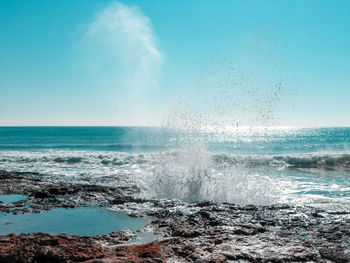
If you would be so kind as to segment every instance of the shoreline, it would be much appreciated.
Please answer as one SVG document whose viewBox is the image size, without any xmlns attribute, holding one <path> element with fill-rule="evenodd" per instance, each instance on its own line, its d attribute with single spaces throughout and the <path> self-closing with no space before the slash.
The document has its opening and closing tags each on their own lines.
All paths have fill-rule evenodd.
<svg viewBox="0 0 350 263">
<path fill-rule="evenodd" d="M 350 213 L 346 211 L 329 211 L 313 207 L 294 207 L 282 204 L 267 206 L 239 206 L 232 204 L 218 204 L 206 202 L 192 204 L 171 200 L 144 199 L 136 197 L 139 190 L 135 186 L 125 187 L 115 187 L 99 185 L 90 178 L 84 183 L 76 183 L 61 181 L 51 181 L 41 174 L 0 171 L 0 194 L 21 194 L 29 198 L 8 204 L 0 203 L 0 212 L 5 213 L 37 213 L 58 208 L 68 208 L 102 206 L 121 212 L 125 212 L 134 217 L 150 217 L 151 221 L 146 228 L 156 234 L 157 240 L 144 244 L 129 244 L 136 232 L 130 231 L 113 232 L 105 235 L 84 237 L 62 234 L 40 234 L 0 235 L 0 262 L 45 262 L 49 259 L 53 262 L 251 262 L 350 262 Z"/>
</svg>

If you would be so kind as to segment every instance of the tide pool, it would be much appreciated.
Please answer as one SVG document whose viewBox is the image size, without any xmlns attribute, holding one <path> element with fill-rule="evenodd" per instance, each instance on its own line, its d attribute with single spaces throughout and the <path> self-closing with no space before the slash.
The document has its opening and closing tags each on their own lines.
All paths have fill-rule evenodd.
<svg viewBox="0 0 350 263">
<path fill-rule="evenodd" d="M 24 195 L 0 195 L 0 200 L 1 202 L 6 204 L 20 201 L 27 199 L 28 197 Z"/>
<path fill-rule="evenodd" d="M 123 230 L 130 230 L 135 231 L 143 227 L 148 223 L 148 219 L 131 217 L 123 213 L 117 213 L 98 207 L 80 207 L 71 209 L 59 208 L 39 213 L 15 214 L 0 214 L 0 234 L 6 235 L 12 233 L 18 234 L 23 233 L 39 232 L 48 233 L 65 233 L 70 235 L 87 236 L 107 234 L 111 232 L 117 232 Z"/>
</svg>

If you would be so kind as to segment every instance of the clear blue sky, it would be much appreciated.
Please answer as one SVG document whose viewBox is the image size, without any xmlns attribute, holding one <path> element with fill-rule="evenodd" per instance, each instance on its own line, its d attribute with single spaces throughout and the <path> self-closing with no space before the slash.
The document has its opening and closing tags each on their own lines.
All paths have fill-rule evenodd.
<svg viewBox="0 0 350 263">
<path fill-rule="evenodd" d="M 243 124 L 253 124 L 260 120 L 277 125 L 350 126 L 350 0 L 283 0 L 217 0 L 156 0 L 150 1 L 34 0 L 0 0 L 0 125 L 149 125 L 158 124 L 171 113 L 174 106 L 185 112 L 190 111 L 209 115 L 213 119 L 231 119 Z"/>
</svg>

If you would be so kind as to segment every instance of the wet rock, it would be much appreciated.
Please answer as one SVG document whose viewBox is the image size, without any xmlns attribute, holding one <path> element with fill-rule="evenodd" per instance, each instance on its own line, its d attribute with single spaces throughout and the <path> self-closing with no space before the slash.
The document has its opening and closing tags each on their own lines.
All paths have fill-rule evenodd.
<svg viewBox="0 0 350 263">
<path fill-rule="evenodd" d="M 330 260 L 334 262 L 341 263 L 350 262 L 350 247 L 346 248 L 339 246 L 337 247 L 323 247 L 319 249 L 319 251 L 322 257 L 326 259 Z"/>
<path fill-rule="evenodd" d="M 161 263 L 166 261 L 162 254 L 162 243 L 156 242 L 140 245 L 134 245 L 113 247 L 105 248 L 96 243 L 103 242 L 108 235 L 100 237 L 81 237 L 65 235 L 63 234 L 59 235 L 53 234 L 32 233 L 30 234 L 0 236 L 0 262 L 24 263 L 57 262 L 109 262 L 138 262 Z M 116 238 L 116 233 L 113 237 Z"/>
<path fill-rule="evenodd" d="M 0 242 L 0 262 L 21 262 L 25 263 L 36 262 L 79 262 L 102 257 L 107 253 L 107 249 L 101 247 L 86 238 L 63 235 L 44 234 L 39 233 L 35 234 L 24 235 L 26 234 L 17 235 L 1 236 L 2 239 L 6 238 L 6 241 Z"/>
<path fill-rule="evenodd" d="M 15 205 L 18 207 L 28 205 L 31 206 L 25 210 L 23 208 L 23 212 L 35 212 L 35 210 L 41 211 L 61 207 L 65 208 L 72 207 L 96 205 L 102 205 L 100 206 L 110 205 L 111 200 L 124 200 L 124 203 L 136 199 L 132 196 L 139 191 L 133 186 L 128 187 L 124 186 L 118 187 L 114 187 L 99 185 L 84 183 L 76 183 L 56 181 L 46 178 L 45 176 L 33 173 L 24 173 L 0 171 L 0 194 L 21 194 L 28 195 L 29 198 Z M 9 206 L 0 203 L 0 211 L 5 212 L 9 212 Z"/>
<path fill-rule="evenodd" d="M 42 192 L 38 192 L 34 193 L 34 198 L 38 198 L 41 199 L 46 198 L 50 198 L 54 196 L 52 195 L 48 192 L 44 191 Z"/>
<path fill-rule="evenodd" d="M 140 262 L 159 263 L 166 262 L 166 261 L 162 254 L 162 245 L 158 242 L 154 242 L 142 245 L 130 246 L 124 246 L 118 247 L 114 250 L 115 256 L 113 256 L 113 260 L 117 260 L 114 262 Z M 116 261 L 119 260 L 121 261 Z"/>
</svg>

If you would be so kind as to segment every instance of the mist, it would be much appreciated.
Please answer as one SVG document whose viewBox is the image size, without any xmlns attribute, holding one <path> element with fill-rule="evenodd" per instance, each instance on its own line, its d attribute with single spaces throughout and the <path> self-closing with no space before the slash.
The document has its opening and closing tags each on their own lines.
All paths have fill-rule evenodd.
<svg viewBox="0 0 350 263">
<path fill-rule="evenodd" d="M 135 125 L 151 125 L 159 122 L 159 117 L 154 102 L 159 92 L 162 73 L 163 55 L 157 45 L 157 39 L 150 20 L 136 5 L 127 6 L 118 2 L 115 2 L 110 4 L 103 10 L 95 15 L 94 20 L 88 25 L 83 39 L 89 48 L 89 64 L 90 70 L 97 76 L 100 72 L 103 77 L 108 71 L 108 81 L 101 81 L 102 85 L 108 85 L 116 91 L 115 103 L 118 108 L 115 118 L 116 122 Z M 108 83 L 112 79 L 112 84 Z"/>
</svg>

